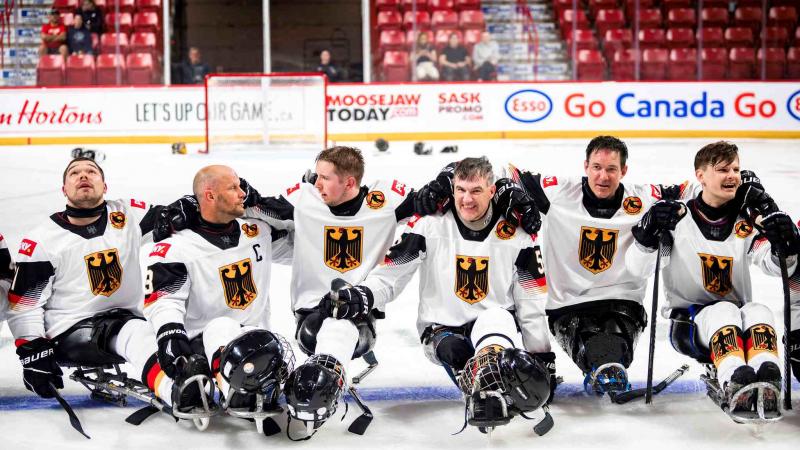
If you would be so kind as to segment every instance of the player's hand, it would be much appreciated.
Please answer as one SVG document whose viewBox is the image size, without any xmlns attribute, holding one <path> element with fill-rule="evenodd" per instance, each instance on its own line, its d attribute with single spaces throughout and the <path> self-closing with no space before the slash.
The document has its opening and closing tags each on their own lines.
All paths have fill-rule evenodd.
<svg viewBox="0 0 800 450">
<path fill-rule="evenodd" d="M 500 178 L 495 182 L 496 190 L 494 197 L 495 205 L 509 222 L 515 226 L 521 226 L 526 233 L 531 234 L 537 234 L 541 226 L 541 217 L 538 209 L 532 198 L 517 184 L 508 178 Z"/>
<path fill-rule="evenodd" d="M 50 398 L 54 397 L 56 393 L 53 388 L 59 389 L 63 388 L 62 371 L 56 361 L 54 354 L 55 350 L 51 341 L 45 338 L 38 338 L 20 345 L 16 350 L 23 368 L 23 380 L 26 388 L 43 398 Z"/>
<path fill-rule="evenodd" d="M 672 200 L 660 200 L 651 206 L 639 222 L 632 230 L 635 239 L 642 245 L 649 248 L 657 248 L 659 240 L 664 233 L 673 231 L 678 223 L 685 215 L 687 210 L 682 203 Z"/>
<path fill-rule="evenodd" d="M 737 190 L 736 198 L 741 204 L 743 209 L 747 209 L 751 219 L 759 215 L 765 216 L 771 213 L 780 211 L 773 199 L 766 192 L 759 178 L 752 171 L 744 170 L 741 173 L 742 183 Z"/>
<path fill-rule="evenodd" d="M 254 206 L 258 204 L 261 199 L 261 197 L 257 190 L 252 187 L 244 178 L 240 178 L 240 188 L 244 191 L 245 195 L 244 202 L 244 207 L 249 208 Z"/>
<path fill-rule="evenodd" d="M 153 238 L 156 243 L 169 237 L 176 232 L 187 228 L 199 222 L 200 214 L 199 205 L 196 198 L 192 195 L 186 195 L 174 202 L 162 208 L 156 215 L 153 232 Z"/>
<path fill-rule="evenodd" d="M 326 294 L 322 299 L 320 303 L 320 308 L 324 314 L 328 315 L 337 319 L 361 319 L 366 318 L 372 309 L 374 302 L 374 298 L 370 289 L 365 286 L 354 286 L 344 288 L 334 292 Z"/>
<path fill-rule="evenodd" d="M 761 225 L 767 238 L 771 245 L 772 252 L 785 257 L 800 254 L 800 235 L 797 228 L 789 216 L 785 213 L 781 211 L 777 211 L 764 216 L 761 221 Z"/>
<path fill-rule="evenodd" d="M 303 175 L 301 178 L 301 182 L 306 183 L 313 184 L 311 185 L 315 184 L 318 175 L 310 170 L 309 168 Z"/>
<path fill-rule="evenodd" d="M 454 162 L 444 167 L 433 181 L 428 183 L 415 193 L 414 200 L 414 208 L 416 213 L 420 215 L 429 215 L 445 209 L 453 193 L 452 182 L 456 163 Z"/>
<path fill-rule="evenodd" d="M 159 364 L 166 375 L 173 379 L 177 378 L 182 374 L 190 356 L 193 354 L 184 326 L 178 323 L 167 323 L 158 330 L 157 337 L 157 343 L 158 347 L 157 356 Z"/>
</svg>

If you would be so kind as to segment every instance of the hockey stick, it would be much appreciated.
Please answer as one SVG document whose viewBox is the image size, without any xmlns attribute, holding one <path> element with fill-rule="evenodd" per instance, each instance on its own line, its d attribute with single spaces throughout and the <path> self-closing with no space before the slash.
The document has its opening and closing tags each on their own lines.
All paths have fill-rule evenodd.
<svg viewBox="0 0 800 450">
<path fill-rule="evenodd" d="M 791 399 L 791 383 L 790 348 L 789 336 L 791 327 L 790 294 L 788 270 L 786 260 L 781 251 L 779 254 L 779 262 L 781 274 L 784 300 L 784 392 L 783 405 L 785 410 L 792 410 Z"/>
<path fill-rule="evenodd" d="M 619 392 L 612 391 L 608 393 L 612 402 L 616 404 L 624 404 L 636 399 L 643 397 L 647 391 L 646 387 L 627 391 Z M 688 365 L 684 364 L 659 383 L 651 388 L 653 395 L 656 395 L 665 389 L 686 372 L 688 371 L 689 367 Z"/>
<path fill-rule="evenodd" d="M 660 263 L 662 250 L 665 244 L 667 233 L 661 235 L 658 243 L 656 264 L 654 274 L 654 280 L 651 313 L 649 353 L 647 379 L 645 399 L 646 404 L 652 404 L 653 388 L 653 373 L 656 330 L 657 315 L 658 309 L 658 294 L 660 274 Z"/>
<path fill-rule="evenodd" d="M 83 430 L 82 426 L 79 419 L 75 414 L 73 410 L 63 397 L 59 394 L 57 389 L 55 387 L 51 382 L 49 385 L 53 392 L 56 399 L 63 409 L 68 414 L 71 426 L 77 431 L 81 434 L 88 439 L 91 439 Z"/>
</svg>

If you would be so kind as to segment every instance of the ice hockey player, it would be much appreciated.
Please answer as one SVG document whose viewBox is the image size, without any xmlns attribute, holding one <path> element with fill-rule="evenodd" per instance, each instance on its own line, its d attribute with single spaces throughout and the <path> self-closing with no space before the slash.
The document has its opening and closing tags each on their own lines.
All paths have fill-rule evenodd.
<svg viewBox="0 0 800 450">
<path fill-rule="evenodd" d="M 469 423 L 485 431 L 509 422 L 513 416 L 528 413 L 542 407 L 550 396 L 551 376 L 547 366 L 554 367 L 555 355 L 551 353 L 544 311 L 547 288 L 540 250 L 535 235 L 529 235 L 508 222 L 492 204 L 495 187 L 491 163 L 483 158 L 465 158 L 455 166 L 453 183 L 454 197 L 442 214 L 414 217 L 409 223 L 399 242 L 391 247 L 383 263 L 371 272 L 361 284 L 344 288 L 322 299 L 321 305 L 329 314 L 341 319 L 361 319 L 375 309 L 381 310 L 401 292 L 416 270 L 420 269 L 419 311 L 417 326 L 428 357 L 435 363 L 441 365 L 464 392 Z"/>
<path fill-rule="evenodd" d="M 142 243 L 148 239 L 157 210 L 139 200 L 105 200 L 106 186 L 103 169 L 91 158 L 79 157 L 72 160 L 64 170 L 62 191 L 67 200 L 66 210 L 55 213 L 24 235 L 18 252 L 14 280 L 8 295 L 9 306 L 8 321 L 23 368 L 24 383 L 27 389 L 44 398 L 54 397 L 57 389 L 63 388 L 61 365 L 94 367 L 129 362 L 141 374 L 143 383 L 156 392 L 166 392 L 163 401 L 179 409 L 190 407 L 171 395 L 172 377 L 182 377 L 180 371 L 172 370 L 167 377 L 156 377 L 160 370 L 157 365 L 150 373 L 143 370 L 156 360 L 156 339 L 148 324 L 136 312 L 141 310 L 143 286 L 139 264 L 139 253 Z"/>
<path fill-rule="evenodd" d="M 291 260 L 291 243 L 287 231 L 274 232 L 266 223 L 256 220 L 243 220 L 245 193 L 240 187 L 240 179 L 229 166 L 209 166 L 200 170 L 194 178 L 193 191 L 199 205 L 200 218 L 197 224 L 153 245 L 146 260 L 144 315 L 156 332 L 158 341 L 158 363 L 163 367 L 177 366 L 181 358 L 188 364 L 206 364 L 205 369 L 213 374 L 222 397 L 222 403 L 229 414 L 261 421 L 268 415 L 283 411 L 277 404 L 284 381 L 292 367 L 294 358 L 291 348 L 282 337 L 269 331 L 269 292 L 271 265 L 275 259 Z"/>
<path fill-rule="evenodd" d="M 655 203 L 632 230 L 637 243 L 628 249 L 626 263 L 630 269 L 645 277 L 655 266 L 655 251 L 663 234 L 667 234 L 667 250 L 661 253 L 666 305 L 663 311 L 671 320 L 671 343 L 676 350 L 705 364 L 709 372 L 705 379 L 711 395 L 736 421 L 748 422 L 780 417 L 779 402 L 782 379 L 778 356 L 778 343 L 773 312 L 753 296 L 748 264 L 758 266 L 766 275 L 780 276 L 778 256 L 786 257 L 790 274 L 795 270 L 800 239 L 797 228 L 786 213 L 780 211 L 755 177 L 742 185 L 737 146 L 727 142 L 717 142 L 704 146 L 695 156 L 695 173 L 703 191 L 686 203 L 686 217 L 681 215 L 682 205 L 669 199 Z M 757 411 L 762 399 L 765 410 Z"/>
<path fill-rule="evenodd" d="M 631 364 L 638 339 L 647 322 L 647 315 L 642 305 L 646 289 L 647 276 L 637 275 L 625 268 L 625 252 L 633 242 L 632 227 L 637 223 L 648 206 L 661 198 L 665 193 L 659 185 L 621 183 L 627 171 L 628 150 L 624 142 L 612 136 L 598 136 L 591 140 L 586 148 L 584 166 L 586 176 L 580 179 L 537 174 L 511 168 L 511 177 L 522 185 L 535 202 L 544 217 L 542 229 L 545 267 L 556 268 L 548 271 L 548 292 L 547 313 L 550 329 L 561 346 L 585 375 L 584 385 L 587 391 L 601 394 L 611 391 L 619 392 L 630 389 L 626 370 Z M 670 195 L 679 196 L 683 187 L 672 186 Z"/>
<path fill-rule="evenodd" d="M 7 295 L 13 276 L 14 266 L 5 240 L 2 234 L 0 234 L 0 328 L 5 320 L 6 312 L 8 308 Z"/>
</svg>

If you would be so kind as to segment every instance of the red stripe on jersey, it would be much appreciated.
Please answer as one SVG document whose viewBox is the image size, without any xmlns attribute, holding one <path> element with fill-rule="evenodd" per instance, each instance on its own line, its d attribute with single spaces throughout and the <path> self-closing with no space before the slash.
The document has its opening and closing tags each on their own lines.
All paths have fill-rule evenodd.
<svg viewBox="0 0 800 450">
<path fill-rule="evenodd" d="M 145 307 L 149 306 L 160 298 L 167 294 L 166 293 L 162 291 L 155 291 L 145 297 L 144 304 Z"/>
<path fill-rule="evenodd" d="M 212 371 L 212 375 L 215 375 L 219 373 L 220 369 L 220 358 L 219 356 L 215 356 L 212 361 L 211 367 Z"/>
<path fill-rule="evenodd" d="M 35 306 L 37 303 L 37 299 L 32 297 L 22 296 L 9 292 L 8 296 L 8 300 L 10 305 L 13 309 L 18 309 L 19 306 Z"/>
<path fill-rule="evenodd" d="M 29 342 L 28 340 L 24 339 L 16 339 L 15 342 L 14 341 L 16 347 L 19 347 Z"/>
<path fill-rule="evenodd" d="M 148 369 L 146 378 L 147 386 L 151 391 L 155 392 L 155 385 L 156 379 L 161 371 L 161 365 L 156 361 L 153 366 Z"/>
</svg>

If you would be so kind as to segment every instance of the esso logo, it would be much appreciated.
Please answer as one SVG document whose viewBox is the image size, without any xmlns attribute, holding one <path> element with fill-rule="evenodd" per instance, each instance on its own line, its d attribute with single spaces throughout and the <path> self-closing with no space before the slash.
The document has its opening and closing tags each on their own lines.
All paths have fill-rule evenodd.
<svg viewBox="0 0 800 450">
<path fill-rule="evenodd" d="M 792 94 L 789 98 L 787 102 L 787 109 L 790 115 L 796 120 L 800 121 L 800 89 Z"/>
<path fill-rule="evenodd" d="M 516 91 L 508 97 L 505 103 L 505 110 L 508 116 L 517 121 L 525 123 L 534 123 L 542 120 L 549 116 L 553 108 L 553 104 L 549 96 L 540 91 L 531 89 Z"/>
</svg>

